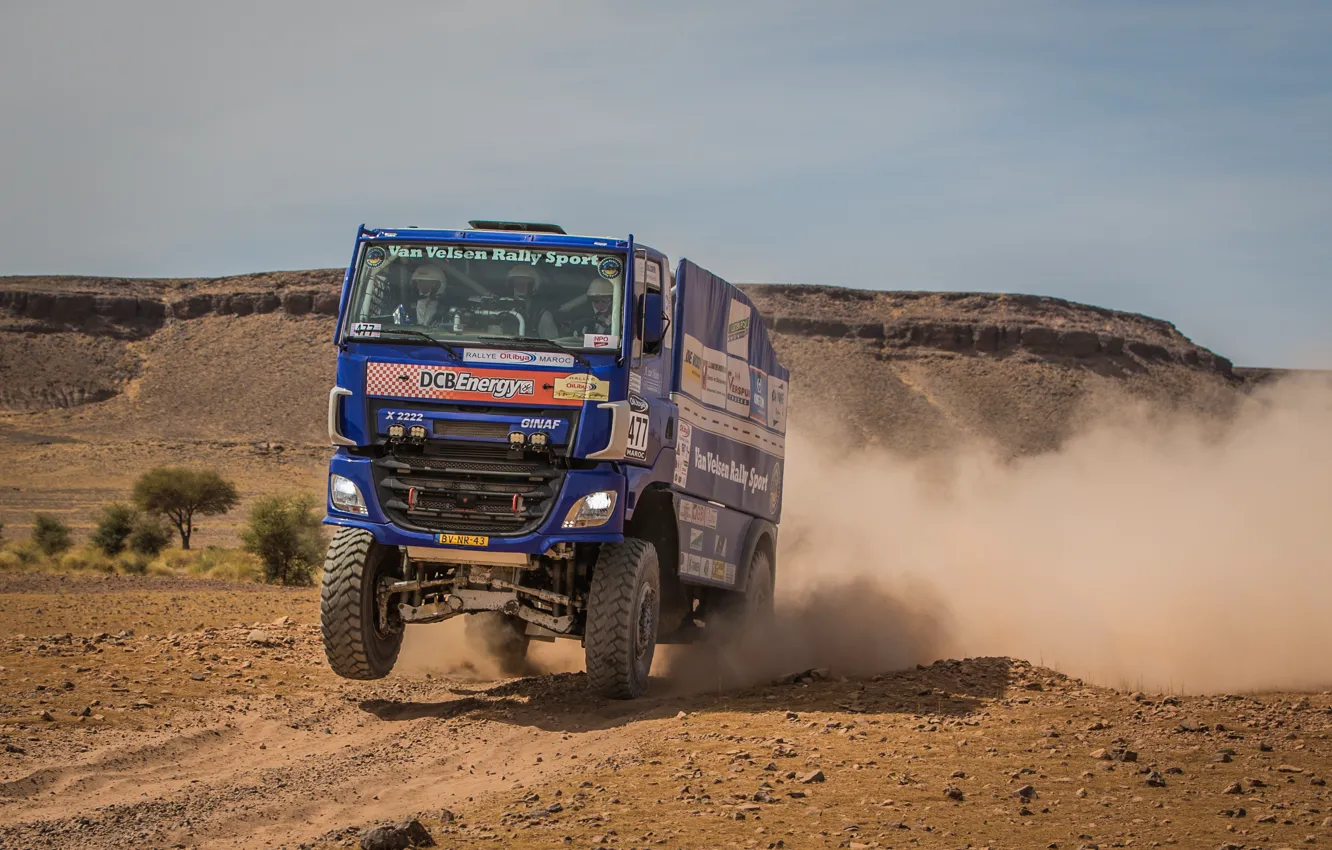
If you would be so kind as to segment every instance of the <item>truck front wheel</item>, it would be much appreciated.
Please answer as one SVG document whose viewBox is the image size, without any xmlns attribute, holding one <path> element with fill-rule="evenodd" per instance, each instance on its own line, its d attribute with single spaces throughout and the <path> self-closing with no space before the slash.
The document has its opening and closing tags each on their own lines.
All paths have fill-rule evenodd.
<svg viewBox="0 0 1332 850">
<path fill-rule="evenodd" d="M 344 678 L 366 680 L 382 678 L 392 670 L 398 656 L 403 637 L 403 625 L 386 594 L 380 594 L 381 587 L 396 580 L 391 568 L 396 551 L 377 543 L 371 533 L 362 529 L 344 528 L 337 532 L 330 546 L 324 567 L 321 589 L 321 626 L 326 656 L 333 671 Z"/>
<path fill-rule="evenodd" d="M 602 544 L 591 581 L 585 637 L 586 665 L 590 689 L 604 696 L 617 699 L 633 699 L 645 693 L 655 648 L 660 608 L 660 577 L 656 550 L 651 543 L 633 538 L 617 544 Z"/>
</svg>

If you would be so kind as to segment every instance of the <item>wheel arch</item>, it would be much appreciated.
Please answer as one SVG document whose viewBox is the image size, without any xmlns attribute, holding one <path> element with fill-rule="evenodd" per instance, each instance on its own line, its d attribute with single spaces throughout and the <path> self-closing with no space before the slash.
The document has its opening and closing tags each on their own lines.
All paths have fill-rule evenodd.
<svg viewBox="0 0 1332 850">
<path fill-rule="evenodd" d="M 778 569 L 776 553 L 777 526 L 769 521 L 756 517 L 751 520 L 741 552 L 738 575 L 737 591 L 744 591 L 748 581 L 748 565 L 751 561 L 755 552 L 761 549 L 768 555 L 774 584 L 776 580 Z"/>
</svg>

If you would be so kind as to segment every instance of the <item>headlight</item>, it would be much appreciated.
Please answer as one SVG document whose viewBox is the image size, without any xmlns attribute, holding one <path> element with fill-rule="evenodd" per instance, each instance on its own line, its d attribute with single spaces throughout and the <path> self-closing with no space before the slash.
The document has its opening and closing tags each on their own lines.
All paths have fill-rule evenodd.
<svg viewBox="0 0 1332 850">
<path fill-rule="evenodd" d="M 368 511 L 361 494 L 356 484 L 347 478 L 336 474 L 331 474 L 329 484 L 330 500 L 336 510 L 361 515 L 367 515 Z"/>
<path fill-rule="evenodd" d="M 618 493 L 614 491 L 598 491 L 582 497 L 576 501 L 567 514 L 563 522 L 563 528 L 584 528 L 604 525 L 613 515 Z"/>
</svg>

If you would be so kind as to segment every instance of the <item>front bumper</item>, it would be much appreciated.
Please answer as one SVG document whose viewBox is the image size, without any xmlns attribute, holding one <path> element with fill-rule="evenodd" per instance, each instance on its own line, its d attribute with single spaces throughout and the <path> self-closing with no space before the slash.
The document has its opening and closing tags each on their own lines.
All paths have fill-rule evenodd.
<svg viewBox="0 0 1332 850">
<path fill-rule="evenodd" d="M 487 545 L 477 549 L 483 551 L 540 554 L 559 543 L 623 542 L 624 476 L 610 470 L 593 470 L 569 470 L 564 476 L 562 486 L 553 506 L 539 527 L 530 533 L 516 536 L 489 536 Z M 437 534 L 404 529 L 392 523 L 380 507 L 372 475 L 370 458 L 353 456 L 340 448 L 330 462 L 329 473 L 343 476 L 356 483 L 366 504 L 367 515 L 357 515 L 337 510 L 326 496 L 327 525 L 361 528 L 371 532 L 381 545 L 444 548 L 458 548 L 440 543 Z M 614 515 L 604 525 L 586 529 L 563 529 L 562 524 L 568 511 L 580 497 L 601 490 L 612 490 L 618 494 Z M 474 535 L 473 531 L 459 530 L 461 534 Z"/>
</svg>

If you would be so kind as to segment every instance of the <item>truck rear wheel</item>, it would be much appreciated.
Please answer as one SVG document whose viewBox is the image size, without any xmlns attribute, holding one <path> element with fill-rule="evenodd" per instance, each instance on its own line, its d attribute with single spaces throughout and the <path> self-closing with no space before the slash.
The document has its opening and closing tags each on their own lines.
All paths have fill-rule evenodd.
<svg viewBox="0 0 1332 850">
<path fill-rule="evenodd" d="M 380 604 L 379 586 L 396 580 L 390 569 L 396 552 L 377 543 L 371 533 L 362 529 L 344 528 L 337 532 L 329 548 L 324 567 L 321 589 L 321 626 L 326 656 L 333 671 L 344 678 L 366 680 L 382 678 L 392 670 L 398 656 L 403 637 L 403 625 L 391 603 Z"/>
<path fill-rule="evenodd" d="M 656 644 L 660 607 L 660 577 L 656 550 L 651 543 L 633 538 L 617 544 L 602 544 L 591 581 L 585 638 L 587 675 L 590 689 L 604 696 L 617 699 L 633 699 L 645 693 Z"/>
<path fill-rule="evenodd" d="M 745 588 L 742 593 L 727 592 L 718 599 L 721 635 L 725 642 L 732 642 L 742 637 L 757 637 L 761 639 L 771 625 L 774 609 L 774 585 L 771 555 L 761 546 L 754 551 L 749 564 Z"/>
<path fill-rule="evenodd" d="M 527 675 L 529 669 L 526 660 L 530 639 L 526 633 L 526 623 L 520 618 L 495 612 L 479 612 L 465 616 L 464 624 L 465 634 L 470 643 L 497 661 L 502 675 L 509 676 Z"/>
</svg>

